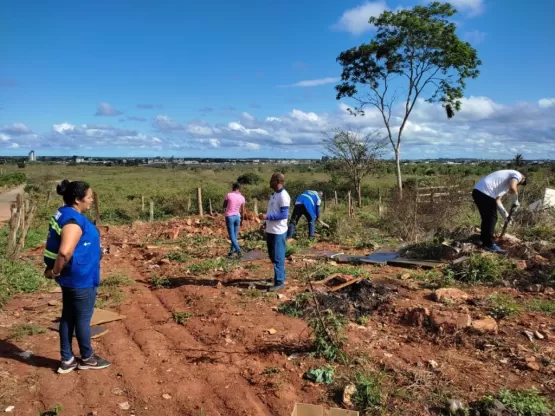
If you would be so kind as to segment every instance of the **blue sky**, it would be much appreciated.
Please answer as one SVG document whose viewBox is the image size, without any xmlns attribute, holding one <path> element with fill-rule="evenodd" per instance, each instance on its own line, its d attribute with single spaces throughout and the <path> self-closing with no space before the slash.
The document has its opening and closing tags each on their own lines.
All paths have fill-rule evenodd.
<svg viewBox="0 0 555 416">
<path fill-rule="evenodd" d="M 52 2 L 19 0 L 0 4 L 0 155 L 22 155 L 33 149 L 40 155 L 82 155 L 208 157 L 321 157 L 322 132 L 354 123 L 346 111 L 349 101 L 336 101 L 333 87 L 342 70 L 335 60 L 339 52 L 367 41 L 374 35 L 367 18 L 386 9 L 413 6 L 421 1 L 319 2 L 313 0 L 272 2 L 248 0 L 238 2 L 136 1 Z M 469 82 L 462 112 L 448 123 L 438 106 L 419 104 L 406 132 L 404 148 L 405 157 L 509 157 L 518 152 L 530 158 L 551 157 L 555 142 L 555 30 L 549 20 L 555 15 L 555 1 L 537 0 L 529 3 L 513 0 L 452 0 L 459 13 L 455 18 L 462 38 L 474 44 L 483 62 L 480 78 Z M 371 114 L 355 123 L 362 130 L 382 128 Z"/>
</svg>

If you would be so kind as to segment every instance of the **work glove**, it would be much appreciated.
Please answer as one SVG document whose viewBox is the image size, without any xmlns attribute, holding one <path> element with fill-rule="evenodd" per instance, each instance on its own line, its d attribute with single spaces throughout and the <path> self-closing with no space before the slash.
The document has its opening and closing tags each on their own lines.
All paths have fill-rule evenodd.
<svg viewBox="0 0 555 416">
<path fill-rule="evenodd" d="M 508 213 L 504 207 L 500 205 L 498 205 L 497 210 L 499 214 L 503 219 L 505 222 L 508 218 Z"/>
</svg>

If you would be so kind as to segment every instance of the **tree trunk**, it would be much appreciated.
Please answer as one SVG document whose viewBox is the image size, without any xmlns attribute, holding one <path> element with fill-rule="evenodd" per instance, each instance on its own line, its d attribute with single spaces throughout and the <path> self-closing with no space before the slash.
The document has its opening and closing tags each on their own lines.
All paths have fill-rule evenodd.
<svg viewBox="0 0 555 416">
<path fill-rule="evenodd" d="M 400 152 L 399 145 L 395 150 L 395 156 L 396 170 L 397 184 L 399 193 L 399 197 L 402 199 L 403 195 L 402 190 L 402 180 L 400 162 Z"/>
</svg>

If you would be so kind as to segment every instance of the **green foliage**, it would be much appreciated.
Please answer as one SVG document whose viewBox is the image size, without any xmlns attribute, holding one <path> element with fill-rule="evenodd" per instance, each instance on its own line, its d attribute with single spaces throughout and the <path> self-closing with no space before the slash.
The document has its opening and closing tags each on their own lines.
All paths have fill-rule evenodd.
<svg viewBox="0 0 555 416">
<path fill-rule="evenodd" d="M 8 339 L 10 339 L 18 341 L 22 339 L 23 337 L 28 336 L 36 335 L 44 333 L 45 331 L 44 329 L 35 325 L 29 324 L 22 324 L 20 325 L 16 325 L 10 328 Z"/>
<path fill-rule="evenodd" d="M 175 250 L 177 251 L 172 251 L 166 254 L 164 257 L 169 260 L 178 262 L 183 263 L 187 263 L 191 258 L 189 254 L 185 252 Z"/>
<path fill-rule="evenodd" d="M 335 371 L 334 367 L 328 365 L 324 367 L 314 368 L 309 369 L 305 374 L 305 378 L 316 383 L 331 384 L 334 378 L 334 371 Z"/>
<path fill-rule="evenodd" d="M 506 318 L 517 314 L 522 311 L 522 306 L 517 303 L 514 298 L 508 295 L 500 294 L 491 294 L 488 300 L 490 304 L 489 313 L 492 317 L 498 320 Z"/>
<path fill-rule="evenodd" d="M 383 399 L 382 384 L 382 376 L 378 373 L 371 372 L 369 373 L 357 373 L 356 375 L 355 382 L 356 390 L 352 397 L 353 402 L 357 408 L 364 412 L 368 412 L 381 407 Z"/>
<path fill-rule="evenodd" d="M 191 313 L 187 312 L 173 312 L 172 317 L 175 322 L 180 325 L 184 325 L 193 315 Z"/>
<path fill-rule="evenodd" d="M 101 283 L 96 301 L 96 306 L 102 308 L 112 307 L 120 305 L 125 298 L 125 294 L 121 289 L 122 286 L 126 286 L 134 284 L 135 282 L 122 273 L 115 273 L 110 275 L 105 279 Z"/>
<path fill-rule="evenodd" d="M 39 416 L 60 416 L 63 410 L 63 408 L 61 404 L 56 404 L 56 406 L 55 407 L 51 409 L 40 413 Z"/>
<path fill-rule="evenodd" d="M 345 330 L 346 319 L 335 314 L 330 310 L 325 310 L 319 315 L 314 311 L 313 315 L 308 321 L 308 325 L 311 329 L 314 337 L 315 354 L 331 362 L 339 360 L 345 361 L 345 354 L 342 349 L 346 341 Z"/>
<path fill-rule="evenodd" d="M 263 178 L 259 175 L 253 172 L 249 172 L 247 173 L 242 175 L 237 178 L 237 182 L 242 185 L 257 185 L 263 181 Z"/>
<path fill-rule="evenodd" d="M 51 282 L 44 278 L 42 274 L 37 271 L 34 266 L 24 261 L 12 261 L 5 259 L 3 254 L 0 254 L 0 285 L 0 307 L 4 305 L 15 295 L 21 293 L 33 293 L 49 286 Z"/>
<path fill-rule="evenodd" d="M 222 258 L 218 258 L 214 259 L 207 259 L 197 263 L 189 265 L 188 268 L 189 272 L 196 275 L 201 275 L 211 271 L 220 270 L 225 271 L 223 272 L 228 273 L 235 268 L 239 267 L 238 261 L 231 260 Z"/>
<path fill-rule="evenodd" d="M 167 288 L 171 286 L 171 283 L 167 277 L 160 276 L 160 277 L 155 274 L 154 275 L 153 274 L 149 280 L 153 288 L 158 289 Z"/>
<path fill-rule="evenodd" d="M 0 187 L 11 187 L 23 184 L 27 181 L 27 175 L 24 173 L 15 172 L 13 173 L 7 173 L 0 175 Z"/>
<path fill-rule="evenodd" d="M 501 281 L 505 272 L 514 268 L 514 265 L 509 261 L 499 256 L 491 255 L 484 255 L 476 253 L 469 256 L 467 260 L 460 263 L 450 265 L 447 271 L 449 277 L 458 281 L 469 284 L 483 283 L 484 284 L 495 284 Z"/>
<path fill-rule="evenodd" d="M 311 294 L 307 292 L 305 293 L 300 293 L 296 294 L 294 300 L 280 304 L 278 308 L 278 311 L 288 316 L 293 317 L 298 317 L 302 315 L 309 302 L 311 298 Z"/>
<path fill-rule="evenodd" d="M 555 410 L 552 403 L 547 399 L 541 396 L 540 392 L 536 389 L 513 391 L 507 389 L 503 389 L 498 392 L 497 398 L 502 404 L 519 416 L 546 416 L 551 414 L 551 411 Z M 488 396 L 481 401 L 486 407 L 493 401 L 494 397 L 492 396 Z"/>
<path fill-rule="evenodd" d="M 526 308 L 530 311 L 534 312 L 538 312 L 551 315 L 551 314 L 555 314 L 555 301 L 551 300 L 534 299 L 526 304 Z"/>
<path fill-rule="evenodd" d="M 522 154 L 516 154 L 513 160 L 513 165 L 514 163 L 515 168 L 519 168 L 523 166 L 524 164 L 524 159 Z"/>
</svg>

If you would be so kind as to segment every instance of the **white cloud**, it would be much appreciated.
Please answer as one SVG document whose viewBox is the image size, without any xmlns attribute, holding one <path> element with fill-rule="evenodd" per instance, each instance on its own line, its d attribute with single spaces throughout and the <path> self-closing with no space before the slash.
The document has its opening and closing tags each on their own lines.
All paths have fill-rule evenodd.
<svg viewBox="0 0 555 416">
<path fill-rule="evenodd" d="M 299 81 L 299 82 L 291 84 L 280 86 L 283 87 L 313 87 L 330 84 L 338 82 L 341 79 L 337 77 L 327 77 L 325 78 Z"/>
<path fill-rule="evenodd" d="M 254 120 L 254 117 L 250 114 L 246 112 L 243 112 L 242 115 L 242 117 L 248 120 Z"/>
<path fill-rule="evenodd" d="M 58 133 L 62 133 L 69 130 L 73 130 L 75 127 L 75 126 L 66 122 L 64 122 L 60 124 L 54 124 L 52 127 L 53 131 L 57 132 Z"/>
<path fill-rule="evenodd" d="M 463 39 L 467 41 L 473 45 L 478 45 L 484 42 L 487 34 L 488 33 L 477 30 L 472 30 L 474 31 L 469 31 L 464 33 L 463 35 Z"/>
<path fill-rule="evenodd" d="M 105 102 L 101 102 L 98 106 L 95 116 L 117 116 L 122 114 L 122 112 L 118 110 L 110 104 Z"/>
<path fill-rule="evenodd" d="M 294 109 L 293 109 L 290 114 L 291 117 L 297 120 L 302 121 L 317 122 L 320 120 L 319 116 L 315 113 L 314 112 L 310 112 L 306 113 L 300 110 Z"/>
<path fill-rule="evenodd" d="M 19 122 L 10 125 L 6 125 L 1 128 L 0 131 L 7 134 L 16 136 L 21 135 L 32 134 L 32 130 L 23 123 Z"/>
<path fill-rule="evenodd" d="M 169 132 L 174 131 L 181 131 L 186 130 L 185 126 L 175 121 L 166 115 L 157 115 L 153 122 L 153 126 L 157 129 L 161 131 Z"/>
<path fill-rule="evenodd" d="M 484 9 L 484 0 L 446 0 L 443 2 L 448 2 L 452 4 L 458 11 L 465 12 L 473 16 L 483 13 Z M 425 2 L 428 3 L 428 1 Z"/>
<path fill-rule="evenodd" d="M 0 141 L 6 142 L 10 140 L 11 140 L 10 137 L 4 134 L 0 133 Z"/>
<path fill-rule="evenodd" d="M 334 30 L 348 32 L 354 35 L 360 35 L 365 32 L 372 30 L 373 26 L 368 23 L 370 17 L 374 16 L 376 17 L 388 9 L 385 1 L 376 1 L 374 2 L 367 2 L 354 8 L 345 11 L 337 23 L 330 27 Z"/>
<path fill-rule="evenodd" d="M 543 98 L 538 101 L 539 106 L 542 108 L 547 108 L 553 106 L 555 106 L 555 98 Z"/>
<path fill-rule="evenodd" d="M 20 148 L 20 145 L 19 144 L 14 142 L 15 143 L 11 143 L 11 146 L 10 144 L 9 148 L 14 149 Z"/>
</svg>

